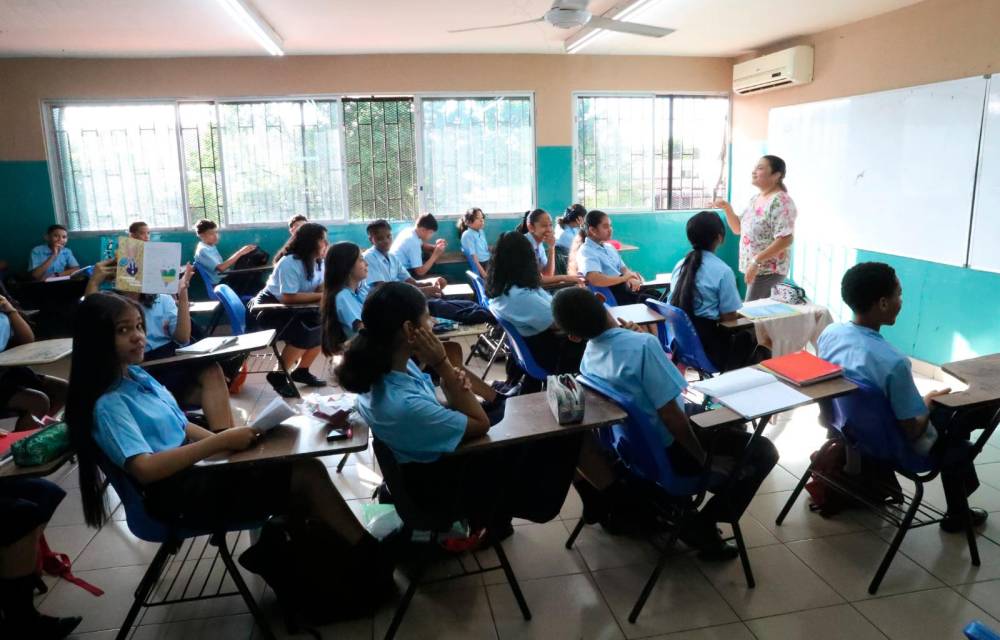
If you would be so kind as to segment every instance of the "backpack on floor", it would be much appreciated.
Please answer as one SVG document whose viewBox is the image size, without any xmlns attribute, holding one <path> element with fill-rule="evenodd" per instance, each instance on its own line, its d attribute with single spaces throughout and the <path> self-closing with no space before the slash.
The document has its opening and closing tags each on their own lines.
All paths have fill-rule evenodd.
<svg viewBox="0 0 1000 640">
<path fill-rule="evenodd" d="M 844 469 L 847 458 L 847 447 L 843 441 L 835 440 L 829 447 L 815 452 L 811 455 L 814 470 L 822 475 L 850 488 L 853 495 L 840 491 L 822 478 L 813 477 L 804 486 L 810 497 L 810 510 L 824 517 L 830 517 L 846 509 L 864 507 L 866 501 L 876 504 L 899 504 L 902 500 L 902 490 L 892 469 L 869 458 L 861 457 L 861 473 L 850 475 Z"/>
</svg>

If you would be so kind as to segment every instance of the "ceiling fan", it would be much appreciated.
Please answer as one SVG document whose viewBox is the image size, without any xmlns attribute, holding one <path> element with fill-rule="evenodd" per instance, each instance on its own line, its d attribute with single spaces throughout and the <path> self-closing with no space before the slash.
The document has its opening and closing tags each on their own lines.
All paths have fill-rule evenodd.
<svg viewBox="0 0 1000 640">
<path fill-rule="evenodd" d="M 481 30 L 502 28 L 544 22 L 561 29 L 569 29 L 586 26 L 599 29 L 649 37 L 659 38 L 672 33 L 673 29 L 659 27 L 631 22 L 626 22 L 592 14 L 587 10 L 590 0 L 555 0 L 551 8 L 542 16 L 536 19 L 506 24 L 467 28 L 449 31 L 449 33 L 457 33 Z"/>
</svg>

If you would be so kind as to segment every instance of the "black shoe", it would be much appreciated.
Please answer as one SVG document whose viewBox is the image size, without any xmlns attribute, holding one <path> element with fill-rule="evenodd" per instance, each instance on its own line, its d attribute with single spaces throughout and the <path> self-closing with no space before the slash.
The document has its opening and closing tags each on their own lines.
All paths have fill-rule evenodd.
<svg viewBox="0 0 1000 640">
<path fill-rule="evenodd" d="M 28 618 L 0 621 L 0 635 L 5 638 L 30 638 L 34 640 L 61 640 L 69 636 L 82 621 L 82 617 L 69 617 L 59 618 L 38 614 Z"/>
<path fill-rule="evenodd" d="M 737 547 L 724 541 L 714 522 L 708 521 L 699 514 L 695 515 L 682 525 L 679 537 L 684 544 L 698 550 L 697 557 L 703 561 L 716 562 L 731 560 L 739 555 Z"/>
<path fill-rule="evenodd" d="M 947 514 L 940 523 L 940 528 L 948 533 L 954 533 L 965 532 L 967 521 L 963 515 L 957 515 Z M 983 509 L 974 507 L 969 509 L 972 521 L 973 528 L 978 527 L 985 523 L 988 517 L 988 513 Z"/>
<path fill-rule="evenodd" d="M 305 368 L 298 368 L 291 373 L 290 376 L 292 381 L 304 384 L 310 387 L 323 387 L 328 386 L 326 382 L 318 378 Z"/>
<path fill-rule="evenodd" d="M 267 372 L 266 378 L 276 392 L 281 396 L 285 398 L 295 398 L 299 397 L 298 391 L 282 372 L 278 371 Z"/>
</svg>

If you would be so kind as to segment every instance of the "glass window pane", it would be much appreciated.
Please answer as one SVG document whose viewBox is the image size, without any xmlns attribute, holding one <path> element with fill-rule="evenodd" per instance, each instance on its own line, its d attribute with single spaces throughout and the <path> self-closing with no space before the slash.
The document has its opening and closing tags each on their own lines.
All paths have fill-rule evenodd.
<svg viewBox="0 0 1000 640">
<path fill-rule="evenodd" d="M 350 220 L 365 220 L 383 218 L 398 220 L 414 218 L 418 211 L 416 175 L 416 154 L 413 132 L 413 100 L 409 98 L 344 98 L 343 102 L 345 149 L 344 167 L 347 173 L 347 206 Z"/>
<path fill-rule="evenodd" d="M 662 96 L 657 98 L 656 121 L 656 153 L 657 159 L 656 208 L 661 209 L 700 209 L 708 207 L 715 197 L 726 197 L 728 174 L 727 141 L 729 102 L 725 97 L 702 97 Z"/>
<path fill-rule="evenodd" d="M 650 97 L 628 96 L 584 96 L 578 98 L 576 107 L 577 145 L 575 162 L 577 171 L 576 199 L 589 208 L 632 209 L 648 209 L 652 207 L 651 197 L 653 189 L 653 137 L 654 99 Z"/>
<path fill-rule="evenodd" d="M 205 218 L 221 224 L 225 221 L 224 209 L 225 203 L 222 174 L 220 135 L 216 114 L 216 106 L 212 103 L 184 103 L 179 106 L 183 161 L 186 180 L 189 219 L 193 221 Z"/>
</svg>

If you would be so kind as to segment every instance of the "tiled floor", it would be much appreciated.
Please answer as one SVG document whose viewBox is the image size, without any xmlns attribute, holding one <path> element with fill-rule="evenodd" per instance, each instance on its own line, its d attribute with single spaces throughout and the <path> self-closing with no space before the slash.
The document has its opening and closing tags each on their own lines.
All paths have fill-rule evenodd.
<svg viewBox="0 0 1000 640">
<path fill-rule="evenodd" d="M 625 619 L 657 556 L 645 541 L 609 535 L 598 527 L 586 527 L 572 551 L 562 545 L 580 514 L 579 498 L 572 492 L 558 519 L 544 524 L 522 523 L 505 545 L 534 617 L 525 623 L 499 570 L 419 591 L 397 636 L 401 638 L 539 638 L 653 638 L 678 640 L 911 639 L 961 638 L 961 627 L 976 617 L 999 629 L 1000 607 L 1000 438 L 982 454 L 980 469 L 983 485 L 972 501 L 996 512 L 979 537 L 982 567 L 971 567 L 963 537 L 943 534 L 935 526 L 917 530 L 906 539 L 876 598 L 865 590 L 891 534 L 877 519 L 850 512 L 828 520 L 810 512 L 803 498 L 780 528 L 773 521 L 824 434 L 816 425 L 816 409 L 807 407 L 768 429 L 782 456 L 742 521 L 757 582 L 756 590 L 747 589 L 739 563 L 704 564 L 685 554 L 671 559 L 636 625 Z M 99 599 L 72 585 L 60 581 L 38 602 L 44 612 L 84 615 L 77 638 L 109 639 L 124 618 L 133 590 L 156 549 L 131 537 L 118 508 L 114 520 L 97 533 L 83 525 L 74 470 L 68 470 L 56 480 L 70 492 L 46 533 L 52 547 L 71 556 L 77 574 L 107 591 Z M 145 611 L 132 638 L 260 638 L 239 598 Z M 327 460 L 333 480 L 358 514 L 380 477 L 370 451 L 352 456 L 342 475 L 335 472 L 336 459 Z M 392 614 L 391 603 L 370 618 L 322 627 L 323 637 L 344 640 L 381 638 Z M 249 417 L 273 396 L 261 377 L 252 378 L 234 402 L 241 416 Z M 250 576 L 250 585 L 284 638 L 273 595 L 261 581 Z M 928 499 L 943 506 L 939 487 L 928 492 Z M 491 371 L 491 378 L 502 374 L 502 363 Z M 482 553 L 481 560 L 489 563 L 493 553 Z M 921 379 L 921 387 L 939 384 Z"/>
</svg>

